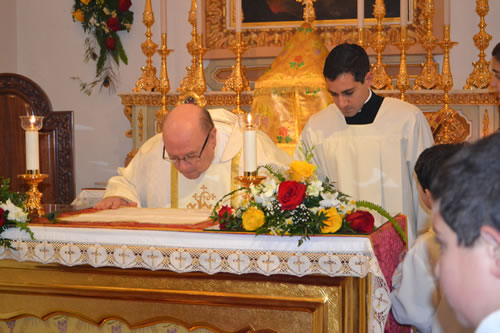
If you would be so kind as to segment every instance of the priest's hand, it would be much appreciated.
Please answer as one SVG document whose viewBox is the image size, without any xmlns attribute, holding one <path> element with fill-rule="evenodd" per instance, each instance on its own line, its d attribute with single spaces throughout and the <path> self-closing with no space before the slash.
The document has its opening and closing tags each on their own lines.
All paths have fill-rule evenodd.
<svg viewBox="0 0 500 333">
<path fill-rule="evenodd" d="M 103 199 L 96 204 L 96 205 L 92 208 L 100 210 L 109 209 L 116 209 L 122 207 L 137 207 L 137 203 L 118 196 L 112 196 Z"/>
</svg>

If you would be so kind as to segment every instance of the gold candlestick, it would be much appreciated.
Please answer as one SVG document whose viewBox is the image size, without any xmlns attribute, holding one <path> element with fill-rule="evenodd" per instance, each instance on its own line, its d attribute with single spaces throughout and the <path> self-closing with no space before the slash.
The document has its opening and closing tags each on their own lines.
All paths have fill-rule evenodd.
<svg viewBox="0 0 500 333">
<path fill-rule="evenodd" d="M 437 63 L 433 60 L 432 51 L 437 44 L 437 39 L 432 32 L 432 20 L 435 12 L 434 1 L 432 0 L 425 0 L 424 7 L 421 9 L 426 20 L 426 33 L 420 40 L 421 44 L 426 50 L 426 62 L 422 66 L 421 73 L 417 77 L 413 89 L 417 90 L 424 89 L 432 89 L 438 86 L 440 77 L 437 71 Z"/>
<path fill-rule="evenodd" d="M 258 176 L 256 171 L 252 172 L 244 172 L 244 174 L 245 175 L 236 177 L 235 179 L 239 182 L 245 187 L 248 188 L 253 184 L 253 185 L 257 185 L 261 183 L 267 177 L 263 176 Z"/>
<path fill-rule="evenodd" d="M 397 86 L 401 93 L 401 100 L 405 101 L 406 97 L 405 93 L 408 89 L 410 85 L 408 72 L 407 71 L 407 61 L 406 63 L 407 57 L 406 52 L 409 47 L 415 43 L 408 39 L 408 30 L 407 26 L 402 26 L 400 34 L 400 42 L 395 44 L 401 51 L 399 72 L 397 78 Z"/>
<path fill-rule="evenodd" d="M 44 215 L 44 210 L 41 204 L 41 199 L 43 195 L 38 189 L 38 184 L 42 182 L 42 181 L 49 176 L 46 174 L 40 174 L 38 169 L 35 173 L 31 173 L 21 174 L 17 176 L 24 180 L 31 188 L 26 192 L 28 196 L 24 203 L 28 212 L 33 215 L 41 216 Z"/>
<path fill-rule="evenodd" d="M 167 105 L 167 94 L 170 88 L 168 76 L 167 71 L 167 67 L 166 58 L 172 50 L 167 49 L 167 34 L 162 34 L 161 39 L 161 48 L 158 52 L 162 59 L 159 86 L 160 91 L 162 96 L 161 100 L 162 108 L 156 112 L 155 115 L 157 123 L 157 128 L 156 126 L 157 133 L 161 133 L 162 121 L 163 119 L 168 112 L 166 105 Z"/>
<path fill-rule="evenodd" d="M 142 90 L 147 91 L 151 91 L 156 90 L 159 86 L 159 81 L 156 75 L 156 68 L 152 64 L 152 56 L 154 55 L 158 45 L 151 40 L 152 33 L 151 32 L 151 27 L 154 23 L 154 16 L 151 4 L 151 0 L 145 0 L 145 7 L 143 15 L 143 22 L 147 29 L 145 35 L 147 38 L 145 42 L 141 44 L 142 51 L 146 58 L 146 66 L 141 68 L 142 72 L 141 76 L 136 83 L 136 87 L 132 90 L 135 92 L 139 92 Z"/>
<path fill-rule="evenodd" d="M 449 105 L 450 103 L 449 92 L 453 86 L 453 79 L 450 68 L 449 55 L 449 51 L 457 43 L 450 41 L 450 25 L 444 25 L 444 38 L 440 45 L 443 50 L 443 68 L 440 83 L 440 87 L 444 92 L 444 96 L 443 100 L 444 104 L 443 108 L 438 111 L 441 115 L 442 120 L 440 126 L 442 131 L 441 133 L 437 133 L 436 138 L 437 143 L 454 143 L 453 133 L 451 126 L 456 113 Z"/>
<path fill-rule="evenodd" d="M 370 45 L 369 44 L 364 38 L 364 33 L 365 29 L 363 28 L 358 28 L 358 33 L 357 44 L 363 48 L 367 49 L 366 48 Z"/>
<path fill-rule="evenodd" d="M 475 89 L 473 88 L 482 89 L 487 88 L 492 78 L 492 74 L 489 70 L 489 62 L 485 60 L 485 49 L 489 46 L 492 36 L 485 32 L 486 23 L 485 22 L 485 16 L 489 11 L 488 0 L 476 0 L 476 11 L 480 17 L 479 28 L 480 26 L 480 32 L 473 37 L 475 46 L 480 50 L 478 62 L 473 62 L 474 69 L 467 79 L 463 89 Z"/>
<path fill-rule="evenodd" d="M 244 52 L 248 49 L 247 44 L 243 40 L 242 36 L 242 32 L 236 32 L 236 38 L 231 47 L 233 51 L 236 55 L 236 62 L 235 66 L 232 66 L 232 72 L 230 76 L 226 81 L 222 89 L 224 91 L 228 91 L 232 89 L 236 94 L 236 108 L 232 110 L 235 114 L 240 114 L 245 112 L 241 109 L 241 95 L 240 97 L 242 91 L 250 91 L 249 83 L 246 74 L 246 68 L 242 64 L 241 57 Z"/>
<path fill-rule="evenodd" d="M 382 22 L 386 14 L 386 10 L 385 5 L 383 0 L 376 0 L 374 7 L 373 14 L 377 21 L 377 32 L 373 39 L 371 43 L 372 48 L 377 52 L 376 63 L 372 65 L 372 70 L 374 77 L 372 87 L 376 89 L 387 89 L 392 90 L 393 88 L 392 81 L 385 69 L 386 65 L 382 63 L 382 53 L 388 43 L 388 39 L 383 31 L 383 27 Z"/>
<path fill-rule="evenodd" d="M 197 5 L 196 0 L 192 0 L 188 18 L 188 22 L 192 25 L 192 39 L 186 44 L 188 51 L 192 56 L 192 62 L 191 66 L 187 67 L 187 75 L 182 81 L 177 91 L 182 92 L 178 99 L 180 103 L 185 103 L 188 98 L 194 98 L 200 107 L 204 107 L 207 103 L 204 94 L 206 90 L 206 83 L 203 65 L 203 57 L 206 52 L 206 48 L 203 47 L 203 41 L 202 34 L 197 34 Z"/>
</svg>

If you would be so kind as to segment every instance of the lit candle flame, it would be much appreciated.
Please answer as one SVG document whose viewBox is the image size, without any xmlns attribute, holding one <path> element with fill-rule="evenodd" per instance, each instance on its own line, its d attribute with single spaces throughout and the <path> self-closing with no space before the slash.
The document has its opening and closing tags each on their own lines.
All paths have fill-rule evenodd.
<svg viewBox="0 0 500 333">
<path fill-rule="evenodd" d="M 33 115 L 28 119 L 30 119 L 30 123 L 33 125 L 36 121 L 36 119 L 34 115 Z"/>
<path fill-rule="evenodd" d="M 251 127 L 252 123 L 252 117 L 250 113 L 248 113 L 247 118 L 247 126 Z"/>
</svg>

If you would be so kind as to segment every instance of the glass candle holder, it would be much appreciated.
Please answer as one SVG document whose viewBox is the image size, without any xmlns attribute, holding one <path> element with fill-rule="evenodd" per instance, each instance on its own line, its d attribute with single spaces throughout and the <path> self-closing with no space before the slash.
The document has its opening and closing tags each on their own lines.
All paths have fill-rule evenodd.
<svg viewBox="0 0 500 333">
<path fill-rule="evenodd" d="M 260 124 L 260 116 L 253 115 L 250 113 L 245 113 L 240 115 L 239 116 L 239 124 L 243 131 L 243 157 L 244 165 L 243 170 L 245 175 L 255 174 L 257 167 L 257 155 L 256 140 L 257 130 Z"/>
<path fill-rule="evenodd" d="M 26 174 L 34 174 L 39 173 L 39 131 L 43 125 L 43 116 L 33 116 L 20 116 L 21 120 L 21 127 L 25 130 L 26 148 Z"/>
</svg>

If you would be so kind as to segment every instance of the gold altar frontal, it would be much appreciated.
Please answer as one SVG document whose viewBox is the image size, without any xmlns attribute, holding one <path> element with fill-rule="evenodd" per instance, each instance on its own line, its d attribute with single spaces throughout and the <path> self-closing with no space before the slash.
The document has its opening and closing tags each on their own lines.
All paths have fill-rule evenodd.
<svg viewBox="0 0 500 333">
<path fill-rule="evenodd" d="M 44 264 L 11 260 L 0 260 L 0 320 L 5 321 L 18 319 L 28 316 L 34 316 L 45 320 L 57 314 L 64 314 L 100 326 L 111 319 L 118 319 L 131 328 L 147 327 L 164 322 L 174 323 L 183 326 L 189 331 L 204 328 L 212 332 L 366 332 L 370 289 L 370 275 L 361 278 L 349 276 L 343 277 L 331 277 L 318 275 L 302 276 L 245 274 L 241 275 L 222 273 L 211 275 L 202 272 L 180 273 L 165 271 L 153 271 L 144 269 L 96 268 L 88 265 L 68 267 L 60 264 Z"/>
</svg>

